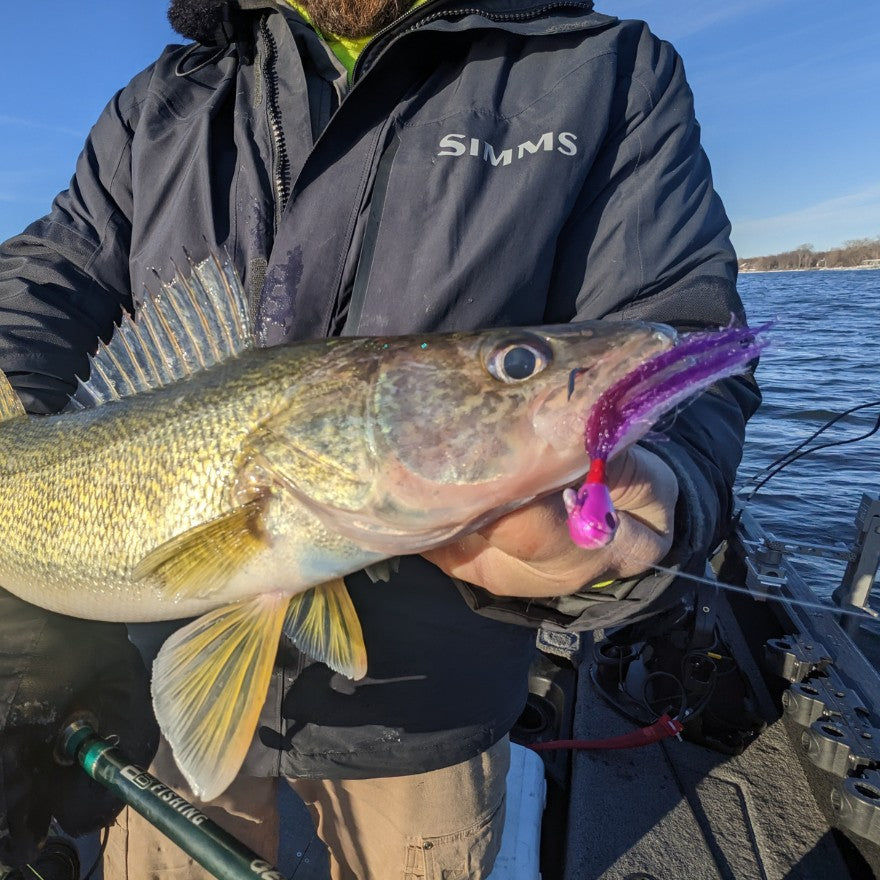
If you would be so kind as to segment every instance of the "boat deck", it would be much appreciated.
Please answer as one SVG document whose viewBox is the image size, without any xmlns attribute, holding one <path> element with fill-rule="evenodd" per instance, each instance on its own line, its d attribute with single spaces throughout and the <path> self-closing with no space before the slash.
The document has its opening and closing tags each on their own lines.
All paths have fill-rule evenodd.
<svg viewBox="0 0 880 880">
<path fill-rule="evenodd" d="M 772 722 L 740 755 L 724 755 L 697 744 L 672 738 L 647 747 L 610 751 L 579 751 L 572 756 L 567 821 L 549 811 L 545 819 L 545 845 L 563 846 L 563 853 L 545 853 L 542 880 L 727 880 L 755 880 L 868 878 L 876 876 L 865 861 L 829 824 L 828 805 L 819 805 L 797 750 L 799 731 L 779 715 L 778 702 L 764 687 L 757 667 L 744 669 L 755 687 L 762 714 Z M 290 880 L 328 880 L 326 849 L 316 836 L 305 808 L 286 786 L 279 787 L 285 830 L 278 866 Z M 631 732 L 636 726 L 601 699 L 589 676 L 589 659 L 579 668 L 573 725 L 575 738 L 603 738 Z M 744 666 L 751 654 L 727 603 L 721 600 L 720 615 L 726 641 Z M 522 874 L 508 862 L 501 874 L 505 880 L 539 880 L 532 866 Z M 548 778 L 552 797 L 553 779 L 570 757 L 550 752 Z M 554 821 L 567 823 L 567 828 L 549 827 Z M 88 853 L 83 853 L 84 864 L 90 864 Z"/>
<path fill-rule="evenodd" d="M 784 720 L 780 718 L 772 722 L 740 755 L 729 756 L 674 738 L 644 748 L 610 752 L 579 752 L 574 758 L 569 817 L 569 834 L 564 880 L 662 880 L 685 877 L 691 880 L 760 880 L 848 878 L 852 874 L 839 849 L 824 812 L 817 803 Z M 603 737 L 632 730 L 632 724 L 596 697 L 588 675 L 581 675 L 576 723 L 579 736 Z M 732 620 L 727 609 L 725 635 L 741 663 L 747 650 L 744 643 L 734 644 Z M 769 693 L 756 688 L 766 718 L 779 716 Z M 756 670 L 748 670 L 753 684 L 761 679 Z"/>
</svg>

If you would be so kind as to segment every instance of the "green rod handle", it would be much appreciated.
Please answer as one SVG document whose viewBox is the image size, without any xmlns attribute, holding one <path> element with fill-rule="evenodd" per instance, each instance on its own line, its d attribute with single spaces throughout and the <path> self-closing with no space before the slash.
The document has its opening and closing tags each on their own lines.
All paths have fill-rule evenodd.
<svg viewBox="0 0 880 880">
<path fill-rule="evenodd" d="M 208 818 L 196 807 L 142 768 L 128 761 L 112 743 L 101 737 L 86 722 L 76 721 L 66 727 L 60 741 L 62 753 L 83 767 L 90 777 L 108 789 L 147 820 L 219 880 L 286 880 L 278 870 Z"/>
</svg>

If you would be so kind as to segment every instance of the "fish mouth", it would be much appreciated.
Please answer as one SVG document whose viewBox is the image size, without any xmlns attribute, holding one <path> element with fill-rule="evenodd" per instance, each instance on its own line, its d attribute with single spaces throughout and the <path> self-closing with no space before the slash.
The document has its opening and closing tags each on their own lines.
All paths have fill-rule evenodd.
<svg viewBox="0 0 880 880">
<path fill-rule="evenodd" d="M 578 383 L 581 378 L 595 376 L 597 381 L 592 398 L 584 402 L 591 407 L 595 400 L 638 367 L 661 354 L 674 350 L 679 340 L 679 334 L 670 326 L 659 324 L 646 324 L 644 335 L 626 336 L 605 354 L 588 365 L 575 366 L 569 373 L 567 387 L 567 401 L 571 401 L 578 391 Z M 586 418 L 587 413 L 581 413 L 582 418 Z"/>
<path fill-rule="evenodd" d="M 674 410 L 679 404 L 701 392 L 720 379 L 744 372 L 769 344 L 767 333 L 772 327 L 772 322 L 755 328 L 731 325 L 725 329 L 690 332 L 669 349 L 655 354 L 641 363 L 605 390 L 591 411 L 585 427 L 585 448 L 591 458 L 609 459 L 619 450 L 648 432 L 660 416 Z"/>
<path fill-rule="evenodd" d="M 651 335 L 654 339 L 670 344 L 660 349 L 662 351 L 675 348 L 679 341 L 678 332 L 667 324 L 660 324 L 653 323 L 645 325 L 651 328 Z M 575 391 L 575 384 L 580 376 L 584 376 L 592 371 L 596 365 L 588 367 L 574 367 L 568 375 L 568 400 L 570 401 Z M 657 352 L 644 359 L 656 356 Z M 643 343 L 638 343 L 640 348 Z"/>
<path fill-rule="evenodd" d="M 611 326 L 607 349 L 596 354 L 589 363 L 578 364 L 568 371 L 564 386 L 551 389 L 536 403 L 533 419 L 535 433 L 543 437 L 548 447 L 559 452 L 568 450 L 572 445 L 572 438 L 582 438 L 585 426 L 593 407 L 605 392 L 652 358 L 674 349 L 679 340 L 679 334 L 670 326 L 657 323 L 641 323 L 634 332 L 633 325 Z"/>
</svg>

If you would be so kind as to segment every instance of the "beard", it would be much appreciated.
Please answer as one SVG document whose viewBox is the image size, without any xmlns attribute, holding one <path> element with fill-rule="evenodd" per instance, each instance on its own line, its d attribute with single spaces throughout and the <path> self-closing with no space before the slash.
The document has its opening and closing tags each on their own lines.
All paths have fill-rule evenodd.
<svg viewBox="0 0 880 880">
<path fill-rule="evenodd" d="M 302 0 L 302 5 L 308 12 L 318 30 L 341 37 L 354 38 L 371 36 L 405 13 L 413 4 L 414 0 Z"/>
</svg>

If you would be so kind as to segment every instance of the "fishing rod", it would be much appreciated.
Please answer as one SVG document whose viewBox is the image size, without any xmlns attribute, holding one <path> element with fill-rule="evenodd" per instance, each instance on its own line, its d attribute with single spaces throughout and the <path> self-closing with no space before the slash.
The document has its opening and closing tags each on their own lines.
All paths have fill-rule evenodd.
<svg viewBox="0 0 880 880">
<path fill-rule="evenodd" d="M 90 777 L 105 787 L 140 814 L 203 867 L 220 880 L 286 880 L 281 872 L 211 820 L 195 806 L 144 769 L 128 760 L 111 741 L 98 735 L 87 721 L 79 718 L 66 726 L 59 739 L 59 759 L 78 763 Z"/>
</svg>

